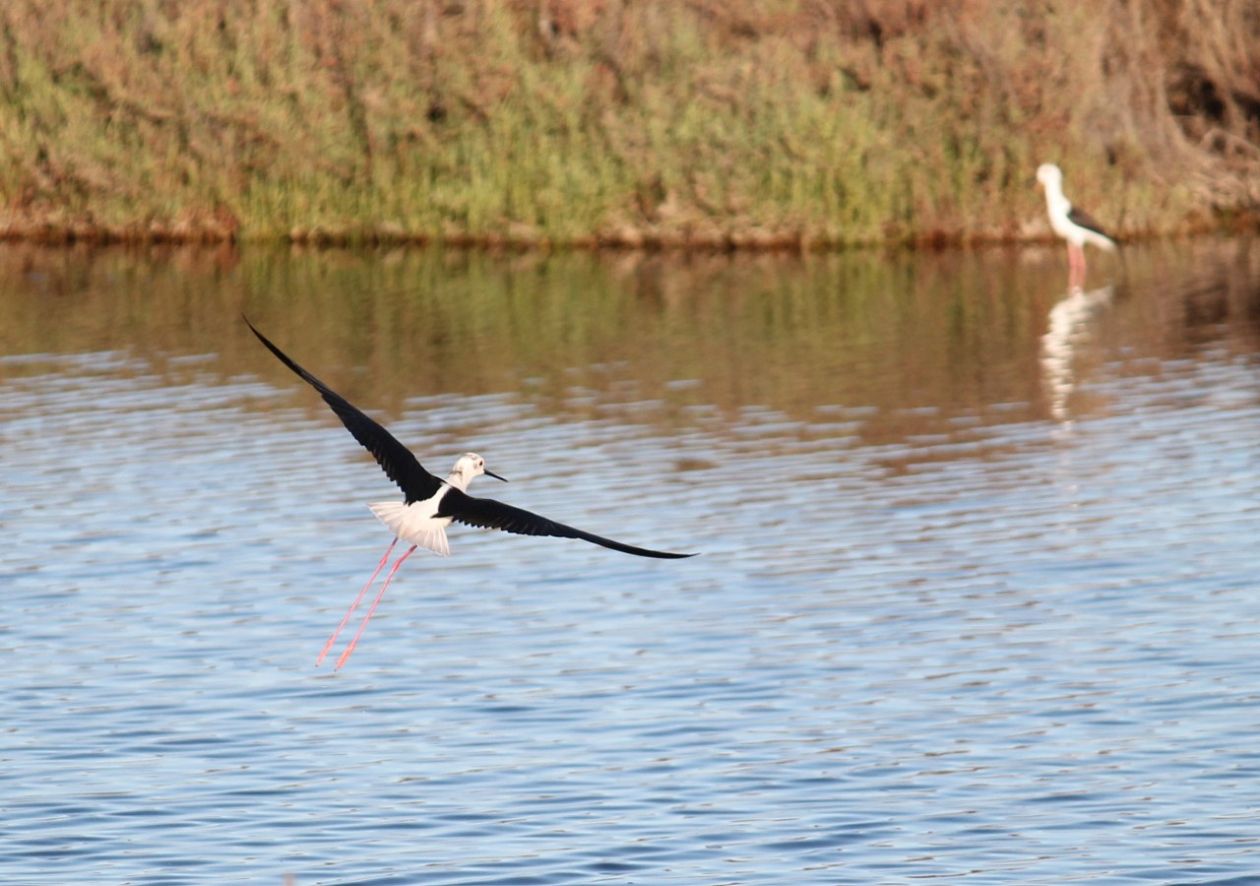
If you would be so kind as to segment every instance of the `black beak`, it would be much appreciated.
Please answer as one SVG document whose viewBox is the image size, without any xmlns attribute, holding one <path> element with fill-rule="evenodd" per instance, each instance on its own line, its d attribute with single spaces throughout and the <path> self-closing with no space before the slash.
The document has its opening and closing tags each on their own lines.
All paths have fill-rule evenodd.
<svg viewBox="0 0 1260 886">
<path fill-rule="evenodd" d="M 494 478 L 499 480 L 503 482 L 508 482 L 507 479 L 487 469 L 483 469 L 486 475 Z"/>
</svg>

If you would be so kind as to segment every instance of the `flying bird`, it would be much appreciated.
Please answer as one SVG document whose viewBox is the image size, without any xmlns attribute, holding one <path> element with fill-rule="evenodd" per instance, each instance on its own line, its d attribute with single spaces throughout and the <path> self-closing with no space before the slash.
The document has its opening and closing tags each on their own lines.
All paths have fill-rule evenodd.
<svg viewBox="0 0 1260 886">
<path fill-rule="evenodd" d="M 401 488 L 405 500 L 373 503 L 368 507 L 396 535 L 373 573 L 318 656 L 317 666 L 322 662 L 388 560 L 399 539 L 411 545 L 394 563 L 355 635 L 337 661 L 335 669 L 340 669 L 350 656 L 391 581 L 405 560 L 421 546 L 445 557 L 450 551 L 445 529 L 454 521 L 477 527 L 497 529 L 517 534 L 578 539 L 631 555 L 664 559 L 678 559 L 692 556 L 637 547 L 581 530 L 496 500 L 471 496 L 466 493 L 471 481 L 482 474 L 507 482 L 504 478 L 487 469 L 483 457 L 472 452 L 459 456 L 445 481 L 428 472 L 402 443 L 381 426 L 287 356 L 244 317 L 251 331 L 282 363 L 317 390 L 355 439 L 370 452 L 388 476 Z"/>
<path fill-rule="evenodd" d="M 1073 205 L 1064 194 L 1062 188 L 1062 173 L 1058 166 L 1046 162 L 1037 169 L 1037 180 L 1045 191 L 1048 214 L 1051 226 L 1056 234 L 1067 242 L 1069 257 L 1069 279 L 1073 286 L 1084 286 L 1086 263 L 1083 246 L 1087 243 L 1108 252 L 1114 252 L 1117 246 L 1116 242 L 1092 216 Z"/>
</svg>

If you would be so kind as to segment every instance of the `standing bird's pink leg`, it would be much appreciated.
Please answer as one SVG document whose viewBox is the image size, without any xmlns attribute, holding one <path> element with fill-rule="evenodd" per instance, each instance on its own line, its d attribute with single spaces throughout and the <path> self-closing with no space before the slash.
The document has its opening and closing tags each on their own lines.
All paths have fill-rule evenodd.
<svg viewBox="0 0 1260 886">
<path fill-rule="evenodd" d="M 320 666 L 346 624 L 353 613 L 357 608 L 368 589 L 375 580 L 391 554 L 398 539 L 394 538 L 369 580 L 359 593 L 328 640 L 318 656 L 316 664 Z"/>
<path fill-rule="evenodd" d="M 1070 273 L 1069 278 L 1069 285 L 1073 287 L 1083 287 L 1085 280 L 1085 258 L 1083 248 L 1075 244 L 1068 243 Z"/>
<path fill-rule="evenodd" d="M 340 656 L 335 666 L 335 670 L 341 668 L 351 655 L 379 603 L 383 597 L 392 579 L 406 559 L 417 549 L 418 545 L 412 545 L 395 563 L 388 575 L 382 587 L 370 607 L 354 637 Z"/>
</svg>

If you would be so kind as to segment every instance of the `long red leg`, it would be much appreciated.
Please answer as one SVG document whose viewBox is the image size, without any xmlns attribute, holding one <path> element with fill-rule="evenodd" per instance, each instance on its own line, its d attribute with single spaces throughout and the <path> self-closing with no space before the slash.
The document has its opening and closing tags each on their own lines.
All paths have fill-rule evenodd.
<svg viewBox="0 0 1260 886">
<path fill-rule="evenodd" d="M 392 579 L 406 559 L 417 549 L 418 545 L 413 545 L 404 554 L 400 556 L 387 576 L 382 587 L 375 598 L 357 631 L 354 637 L 340 656 L 335 666 L 335 670 L 340 669 L 351 655 L 372 616 L 385 593 Z"/>
<path fill-rule="evenodd" d="M 359 593 L 328 640 L 318 656 L 316 664 L 320 666 L 353 613 L 357 608 L 369 588 L 375 580 L 386 563 L 398 539 L 394 538 L 369 580 Z"/>
<path fill-rule="evenodd" d="M 1083 287 L 1085 280 L 1085 260 L 1083 248 L 1070 243 L 1068 246 L 1070 263 L 1069 285 L 1075 287 Z"/>
</svg>

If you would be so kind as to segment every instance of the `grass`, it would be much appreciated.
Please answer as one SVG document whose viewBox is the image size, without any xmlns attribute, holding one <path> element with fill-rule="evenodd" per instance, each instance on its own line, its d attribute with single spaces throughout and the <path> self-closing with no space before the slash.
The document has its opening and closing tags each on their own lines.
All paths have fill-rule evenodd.
<svg viewBox="0 0 1260 886">
<path fill-rule="evenodd" d="M 479 243 L 806 247 L 877 242 L 935 243 L 1018 239 L 1045 234 L 1032 172 L 1043 159 L 1064 165 L 1070 190 L 1128 235 L 1175 232 L 1255 219 L 1260 201 L 1260 15 L 1245 0 L 1117 0 L 1011 4 L 996 0 L 868 0 L 782 0 L 664 4 L 568 0 L 415 2 L 411 0 L 315 0 L 291 5 L 232 0 L 12 0 L 0 6 L 0 234 L 48 239 L 286 239 L 321 242 L 404 240 Z"/>
</svg>

